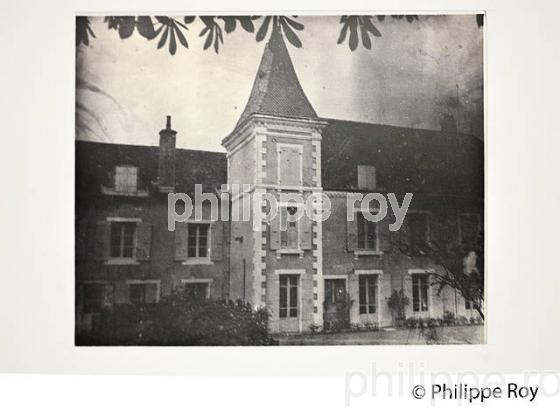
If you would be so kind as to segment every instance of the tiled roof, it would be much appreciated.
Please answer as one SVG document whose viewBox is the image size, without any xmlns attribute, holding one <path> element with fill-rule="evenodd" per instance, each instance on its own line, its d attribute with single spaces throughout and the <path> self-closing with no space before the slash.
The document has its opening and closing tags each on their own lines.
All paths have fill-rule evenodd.
<svg viewBox="0 0 560 410">
<path fill-rule="evenodd" d="M 343 190 L 356 189 L 357 181 L 357 165 L 372 165 L 376 167 L 377 177 L 377 186 L 389 192 L 401 193 L 412 192 L 434 197 L 465 197 L 482 202 L 484 195 L 484 153 L 483 142 L 477 138 L 469 135 L 450 134 L 439 131 L 408 128 L 330 119 L 326 119 L 329 125 L 323 130 L 322 151 L 322 181 L 325 190 Z"/>
<path fill-rule="evenodd" d="M 139 186 L 150 188 L 157 179 L 159 146 L 145 146 L 76 141 L 76 191 L 79 195 L 100 193 L 100 185 L 112 186 L 111 176 L 117 165 L 130 165 L 137 166 L 139 170 Z M 215 192 L 216 188 L 227 182 L 227 161 L 225 153 L 182 149 L 177 149 L 175 157 L 176 192 L 193 193 L 195 184 L 202 184 L 203 192 Z"/>
<path fill-rule="evenodd" d="M 253 85 L 249 99 L 245 108 L 239 119 L 236 128 L 246 120 L 251 114 L 256 113 L 288 117 L 308 118 L 315 119 L 317 115 L 307 98 L 298 79 L 284 41 L 281 34 L 278 30 L 274 30 L 265 48 Z"/>
</svg>

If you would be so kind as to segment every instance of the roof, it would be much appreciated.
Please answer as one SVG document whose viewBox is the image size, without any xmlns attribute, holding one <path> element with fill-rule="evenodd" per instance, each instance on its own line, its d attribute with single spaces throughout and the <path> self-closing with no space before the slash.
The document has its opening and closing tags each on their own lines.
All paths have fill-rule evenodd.
<svg viewBox="0 0 560 410">
<path fill-rule="evenodd" d="M 274 29 L 268 42 L 265 47 L 261 61 L 253 85 L 248 102 L 237 123 L 236 128 L 240 126 L 250 115 L 256 113 L 286 117 L 293 117 L 314 119 L 318 117 L 306 96 L 299 81 L 281 33 L 278 29 Z"/>
<path fill-rule="evenodd" d="M 322 134 L 322 181 L 324 190 L 355 190 L 357 183 L 357 165 L 372 165 L 376 168 L 377 186 L 389 192 L 421 194 L 425 197 L 467 197 L 479 202 L 484 199 L 484 153 L 483 142 L 474 136 L 436 131 L 330 119 L 325 119 L 328 123 Z"/>
<path fill-rule="evenodd" d="M 132 165 L 138 167 L 139 186 L 145 186 L 150 187 L 157 179 L 159 146 L 151 146 L 129 145 L 96 142 L 76 141 L 76 193 L 81 194 L 99 194 L 101 185 L 112 186 L 112 174 L 117 165 Z M 227 161 L 225 153 L 183 149 L 176 149 L 175 160 L 176 188 L 174 192 L 193 193 L 195 184 L 202 184 L 202 192 L 215 192 L 215 188 L 227 183 Z"/>
</svg>

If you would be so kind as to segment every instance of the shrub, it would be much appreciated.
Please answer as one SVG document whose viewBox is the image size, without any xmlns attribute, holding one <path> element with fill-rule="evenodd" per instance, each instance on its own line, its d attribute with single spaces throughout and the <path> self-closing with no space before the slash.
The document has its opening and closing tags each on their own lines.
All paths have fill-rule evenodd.
<svg viewBox="0 0 560 410">
<path fill-rule="evenodd" d="M 455 317 L 454 313 L 453 313 L 449 311 L 445 311 L 442 320 L 445 325 L 449 326 L 454 325 L 456 320 Z"/>
<path fill-rule="evenodd" d="M 411 317 L 406 319 L 406 327 L 410 329 L 413 329 L 417 327 L 418 325 L 418 319 L 414 318 L 416 317 Z"/>
<path fill-rule="evenodd" d="M 178 292 L 162 298 L 158 304 L 148 305 L 117 305 L 103 312 L 96 330 L 88 334 L 78 335 L 76 342 L 79 345 L 266 345 L 275 344 L 268 331 L 268 312 L 264 309 L 254 310 L 250 304 L 239 301 L 211 300 L 194 301 L 188 297 L 186 293 Z"/>
</svg>

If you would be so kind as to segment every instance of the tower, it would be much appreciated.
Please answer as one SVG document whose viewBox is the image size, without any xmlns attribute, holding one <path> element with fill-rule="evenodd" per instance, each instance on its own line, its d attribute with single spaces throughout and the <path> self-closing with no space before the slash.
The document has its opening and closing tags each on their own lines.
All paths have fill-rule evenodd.
<svg viewBox="0 0 560 410">
<path fill-rule="evenodd" d="M 273 332 L 299 332 L 308 330 L 311 325 L 322 325 L 322 302 L 323 296 L 322 265 L 321 222 L 312 220 L 305 214 L 294 222 L 294 214 L 301 214 L 301 207 L 312 194 L 322 192 L 321 175 L 321 133 L 326 123 L 319 118 L 307 98 L 299 82 L 281 33 L 275 29 L 266 45 L 247 104 L 234 130 L 221 142 L 227 151 L 229 187 L 245 185 L 244 189 L 232 190 L 232 210 L 245 200 L 251 205 L 251 216 L 242 220 L 232 213 L 231 227 L 230 298 L 243 299 L 257 306 L 266 306 L 271 316 L 270 325 Z M 262 217 L 261 210 L 268 214 L 272 202 L 262 199 L 266 196 L 275 198 L 277 209 L 274 218 Z M 298 201 L 286 200 L 287 196 Z"/>
</svg>

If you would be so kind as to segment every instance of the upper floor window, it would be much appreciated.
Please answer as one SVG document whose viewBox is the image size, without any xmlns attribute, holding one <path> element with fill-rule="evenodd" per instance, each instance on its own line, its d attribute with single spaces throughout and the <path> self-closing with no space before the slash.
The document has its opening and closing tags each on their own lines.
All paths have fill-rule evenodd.
<svg viewBox="0 0 560 410">
<path fill-rule="evenodd" d="M 137 167 L 131 166 L 117 166 L 115 170 L 115 190 L 118 192 L 133 193 L 137 191 L 138 179 L 138 171 Z"/>
<path fill-rule="evenodd" d="M 281 214 L 280 231 L 280 243 L 281 249 L 299 249 L 299 242 L 298 221 L 294 220 L 297 212 L 297 207 L 291 206 L 281 207 L 280 210 Z"/>
<path fill-rule="evenodd" d="M 410 212 L 405 218 L 409 218 L 409 223 L 410 241 L 412 247 L 425 245 L 429 240 L 429 215 L 426 213 L 414 213 Z"/>
<path fill-rule="evenodd" d="M 365 190 L 376 190 L 376 170 L 374 166 L 366 165 L 358 165 L 357 170 L 358 188 Z"/>
<path fill-rule="evenodd" d="M 134 258 L 135 250 L 135 241 L 137 222 L 111 222 L 110 229 L 110 258 Z"/>
<path fill-rule="evenodd" d="M 367 220 L 362 212 L 357 212 L 357 243 L 358 249 L 363 250 L 370 250 L 374 251 L 377 250 L 377 242 L 378 238 L 377 231 L 377 223 Z"/>
<path fill-rule="evenodd" d="M 188 223 L 188 258 L 209 258 L 209 223 Z"/>
<path fill-rule="evenodd" d="M 412 277 L 413 308 L 413 312 L 424 312 L 428 311 L 428 274 L 413 274 Z"/>
</svg>

